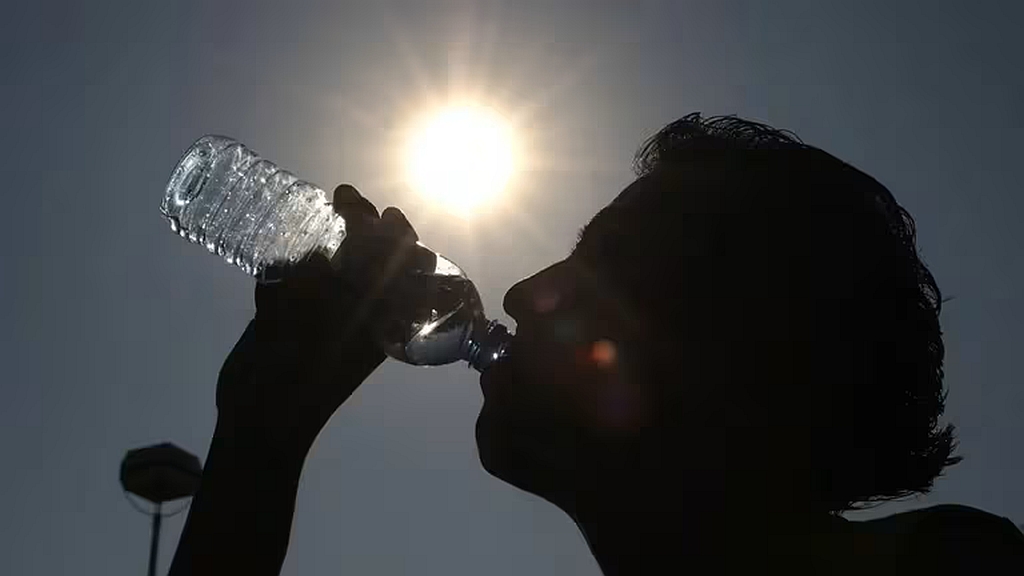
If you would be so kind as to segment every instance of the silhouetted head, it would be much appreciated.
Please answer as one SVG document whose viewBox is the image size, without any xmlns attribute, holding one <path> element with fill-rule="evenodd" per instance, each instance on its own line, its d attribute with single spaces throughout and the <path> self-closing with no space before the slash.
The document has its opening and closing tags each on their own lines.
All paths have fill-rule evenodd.
<svg viewBox="0 0 1024 576">
<path fill-rule="evenodd" d="M 914 222 L 883 185 L 864 173 L 786 132 L 733 117 L 704 118 L 693 113 L 665 127 L 640 149 L 634 163 L 638 178 L 587 225 L 571 255 L 510 288 L 504 306 L 518 326 L 509 357 L 481 377 L 485 400 L 476 430 L 481 459 L 490 473 L 572 511 L 581 499 L 614 499 L 616 490 L 657 490 L 715 485 L 767 494 L 820 512 L 837 512 L 865 503 L 926 492 L 945 466 L 955 463 L 952 427 L 938 425 L 944 406 L 939 288 L 916 252 Z"/>
</svg>

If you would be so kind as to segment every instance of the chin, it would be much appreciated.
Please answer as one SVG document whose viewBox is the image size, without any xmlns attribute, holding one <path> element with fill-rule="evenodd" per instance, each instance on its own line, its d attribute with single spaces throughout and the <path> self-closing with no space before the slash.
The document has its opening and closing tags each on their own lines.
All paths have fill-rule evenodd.
<svg viewBox="0 0 1024 576">
<path fill-rule="evenodd" d="M 476 437 L 479 457 L 484 470 L 496 478 L 514 487 L 547 500 L 569 514 L 573 514 L 575 499 L 573 471 L 562 466 L 555 466 L 545 462 L 532 450 L 515 442 L 514 437 L 508 430 L 500 426 L 485 409 L 481 413 L 476 422 Z"/>
<path fill-rule="evenodd" d="M 494 422 L 495 418 L 490 414 L 485 401 L 485 405 L 477 419 L 475 429 L 475 433 L 478 455 L 483 468 L 491 475 L 507 482 L 511 481 L 508 474 L 510 466 L 508 463 L 507 450 L 503 445 L 501 438 L 503 436 Z"/>
</svg>

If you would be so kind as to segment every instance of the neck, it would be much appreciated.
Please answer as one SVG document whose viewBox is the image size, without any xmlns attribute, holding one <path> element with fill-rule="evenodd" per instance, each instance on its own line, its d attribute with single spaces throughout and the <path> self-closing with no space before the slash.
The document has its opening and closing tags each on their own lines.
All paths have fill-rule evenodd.
<svg viewBox="0 0 1024 576">
<path fill-rule="evenodd" d="M 800 572 L 801 566 L 810 568 L 818 559 L 808 557 L 807 550 L 823 551 L 824 538 L 846 521 L 823 514 L 800 513 L 794 507 L 773 505 L 770 498 L 735 497 L 742 492 L 722 489 L 681 489 L 687 485 L 680 482 L 667 489 L 657 489 L 648 483 L 642 489 L 618 490 L 614 498 L 578 498 L 574 518 L 605 576 L 617 576 L 621 574 L 661 574 L 673 568 L 696 567 L 702 572 L 732 574 L 762 573 L 772 565 L 784 565 L 790 573 Z M 623 492 L 631 496 L 622 499 Z"/>
</svg>

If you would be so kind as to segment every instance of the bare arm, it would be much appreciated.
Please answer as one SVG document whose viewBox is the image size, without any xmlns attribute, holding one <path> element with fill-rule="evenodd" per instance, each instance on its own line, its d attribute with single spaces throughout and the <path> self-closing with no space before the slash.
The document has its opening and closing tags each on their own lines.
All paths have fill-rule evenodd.
<svg viewBox="0 0 1024 576">
<path fill-rule="evenodd" d="M 194 500 L 170 570 L 170 576 L 242 574 L 253 576 L 278 574 L 286 555 L 301 468 L 313 441 L 335 411 L 386 357 L 373 342 L 366 321 L 377 309 L 388 280 L 417 266 L 414 260 L 415 233 L 398 210 L 386 210 L 383 217 L 351 187 L 341 186 L 335 192 L 334 206 L 347 220 L 350 235 L 342 245 L 352 249 L 353 259 L 335 267 L 322 256 L 278 272 L 284 280 L 256 286 L 256 315 L 224 363 L 217 385 L 218 420 L 204 468 L 201 486 Z M 336 270 L 355 272 L 343 278 Z M 371 247 L 385 253 L 373 255 Z M 421 262 L 419 266 L 432 266 L 432 262 Z M 366 239 L 371 246 L 358 244 Z"/>
<path fill-rule="evenodd" d="M 312 427 L 290 419 L 282 410 L 279 426 L 221 409 L 213 439 L 206 460 L 201 488 L 195 498 L 170 571 L 171 576 L 238 573 L 254 576 L 278 574 L 286 554 L 300 474 L 305 457 L 315 437 Z M 241 385 L 256 391 L 309 383 L 323 377 L 310 369 L 303 373 L 294 373 L 295 364 L 288 361 L 289 354 L 280 343 L 262 342 L 257 332 L 260 326 L 253 320 L 224 364 L 218 384 L 220 390 Z M 338 361 L 330 378 L 340 391 L 352 391 L 384 358 L 374 349 L 353 350 L 345 361 Z M 303 356 L 316 350 L 295 350 Z M 310 425 L 320 419 L 310 416 Z"/>
</svg>

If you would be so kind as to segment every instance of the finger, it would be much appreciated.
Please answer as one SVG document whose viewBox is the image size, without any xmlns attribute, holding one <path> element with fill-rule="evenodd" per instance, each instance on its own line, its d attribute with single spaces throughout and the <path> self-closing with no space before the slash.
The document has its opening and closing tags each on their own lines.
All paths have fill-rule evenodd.
<svg viewBox="0 0 1024 576">
<path fill-rule="evenodd" d="M 420 272 L 433 273 L 437 265 L 437 254 L 425 246 L 417 242 L 412 249 L 410 257 L 410 268 L 415 271 Z"/>
<path fill-rule="evenodd" d="M 320 253 L 314 252 L 301 261 L 296 263 L 283 262 L 279 263 L 272 263 L 265 266 L 258 272 L 256 277 L 258 285 L 273 285 L 288 282 L 293 284 L 297 282 L 322 277 L 328 270 L 329 264 L 326 256 Z"/>
<path fill-rule="evenodd" d="M 358 192 L 354 186 L 347 184 L 342 184 L 335 189 L 332 203 L 336 213 L 342 216 L 351 227 L 361 227 L 364 222 L 379 219 L 378 211 L 375 206 Z"/>
<path fill-rule="evenodd" d="M 258 283 L 262 285 L 268 285 L 280 283 L 286 278 L 286 270 L 284 266 L 269 265 L 260 269 L 256 277 Z"/>
<path fill-rule="evenodd" d="M 418 241 L 418 235 L 407 218 L 401 210 L 393 206 L 385 209 L 381 216 L 381 220 L 380 225 L 387 234 L 408 244 L 414 243 Z"/>
<path fill-rule="evenodd" d="M 402 211 L 395 207 L 389 207 L 382 213 L 380 225 L 385 229 L 387 234 L 397 241 L 396 248 L 402 252 L 401 262 L 403 267 L 411 271 L 424 272 L 433 272 L 436 266 L 436 254 L 431 250 L 418 242 L 418 235 Z"/>
</svg>

